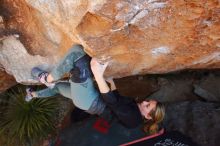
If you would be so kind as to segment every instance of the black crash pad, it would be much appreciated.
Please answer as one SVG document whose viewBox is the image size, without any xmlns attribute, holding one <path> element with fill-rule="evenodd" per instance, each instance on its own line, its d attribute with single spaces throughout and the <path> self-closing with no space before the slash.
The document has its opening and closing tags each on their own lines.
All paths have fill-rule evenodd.
<svg viewBox="0 0 220 146">
<path fill-rule="evenodd" d="M 131 144 L 128 146 L 197 146 L 196 144 L 191 141 L 191 139 L 185 136 L 178 132 L 166 132 L 163 134 L 147 140 L 143 140 L 147 138 L 146 137 L 144 133 L 141 129 L 141 127 L 138 127 L 134 129 L 128 129 L 124 127 L 119 123 L 116 121 L 112 122 L 110 125 L 103 119 L 97 117 L 93 117 L 81 122 L 72 124 L 71 126 L 61 131 L 58 140 L 59 141 L 52 145 L 55 146 L 116 146 L 126 144 Z M 135 142 L 135 141 L 139 141 L 140 142 Z"/>
</svg>

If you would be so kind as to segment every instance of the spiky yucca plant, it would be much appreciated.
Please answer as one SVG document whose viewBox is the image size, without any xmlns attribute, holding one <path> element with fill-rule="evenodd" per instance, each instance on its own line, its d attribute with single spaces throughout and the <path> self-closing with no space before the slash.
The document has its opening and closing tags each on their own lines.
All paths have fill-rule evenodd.
<svg viewBox="0 0 220 146">
<path fill-rule="evenodd" d="M 23 145 L 30 144 L 34 143 L 48 137 L 48 135 L 54 133 L 55 131 L 55 119 L 56 114 L 58 111 L 59 103 L 56 98 L 37 98 L 30 100 L 32 101 L 26 102 L 24 99 L 25 95 L 25 91 L 19 91 L 19 93 L 14 93 L 10 94 L 10 99 L 2 118 L 0 120 L 0 134 L 3 134 L 8 137 L 11 141 L 15 141 Z"/>
</svg>

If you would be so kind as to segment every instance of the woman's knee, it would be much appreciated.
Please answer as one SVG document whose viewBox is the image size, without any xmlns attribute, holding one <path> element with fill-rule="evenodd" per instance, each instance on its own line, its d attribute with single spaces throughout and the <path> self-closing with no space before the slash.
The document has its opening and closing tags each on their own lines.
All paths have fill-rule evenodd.
<svg viewBox="0 0 220 146">
<path fill-rule="evenodd" d="M 70 83 L 58 82 L 57 84 L 56 82 L 55 88 L 58 88 L 56 89 L 60 91 L 63 90 L 69 90 L 70 88 Z"/>
</svg>

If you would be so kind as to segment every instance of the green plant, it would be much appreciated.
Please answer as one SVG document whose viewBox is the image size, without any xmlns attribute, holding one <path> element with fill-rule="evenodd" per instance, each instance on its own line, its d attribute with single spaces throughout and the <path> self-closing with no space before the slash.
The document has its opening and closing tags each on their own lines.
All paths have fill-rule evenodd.
<svg viewBox="0 0 220 146">
<path fill-rule="evenodd" d="M 55 123 L 56 114 L 58 111 L 59 103 L 57 99 L 55 98 L 37 98 L 30 100 L 32 101 L 26 102 L 24 99 L 26 93 L 25 92 L 20 90 L 18 93 L 11 93 L 9 94 L 10 98 L 7 106 L 5 110 L 4 108 L 4 113 L 2 113 L 2 116 L 0 120 L 0 134 L 3 135 L 8 138 L 9 141 L 19 143 L 23 145 L 29 144 L 30 145 L 44 139 L 45 138 L 47 138 L 49 134 L 53 134 L 55 131 Z"/>
</svg>

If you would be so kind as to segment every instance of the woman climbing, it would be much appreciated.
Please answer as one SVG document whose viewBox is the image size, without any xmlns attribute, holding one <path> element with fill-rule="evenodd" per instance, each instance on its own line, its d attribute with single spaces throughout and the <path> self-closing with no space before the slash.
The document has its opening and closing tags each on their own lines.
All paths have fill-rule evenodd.
<svg viewBox="0 0 220 146">
<path fill-rule="evenodd" d="M 150 123 L 147 129 L 151 129 L 157 125 L 163 118 L 164 114 L 164 108 L 162 104 L 154 100 L 146 101 L 141 102 L 143 103 L 137 103 L 129 98 L 120 96 L 116 90 L 113 80 L 110 80 L 111 86 L 113 91 L 110 90 L 103 76 L 105 70 L 107 66 L 107 62 L 103 65 L 98 62 L 97 59 L 92 59 L 91 66 L 100 90 L 100 92 L 95 88 L 93 82 L 92 77 L 92 73 L 90 69 L 90 57 L 83 51 L 83 47 L 80 45 L 75 45 L 67 54 L 61 62 L 49 73 L 40 69 L 41 68 L 36 67 L 32 69 L 32 75 L 42 83 L 49 87 L 49 88 L 38 91 L 28 91 L 27 101 L 37 97 L 37 98 L 55 96 L 53 95 L 60 94 L 71 99 L 76 107 L 90 114 L 96 114 L 105 117 L 111 117 L 111 113 L 125 126 L 129 128 L 133 128 L 139 126 L 143 121 L 142 116 L 149 120 L 147 121 Z M 66 73 L 70 73 L 70 78 L 69 82 L 56 82 Z"/>
<path fill-rule="evenodd" d="M 159 125 L 162 121 L 165 115 L 165 109 L 163 104 L 155 100 L 147 100 L 143 101 L 140 103 L 135 102 L 132 98 L 126 97 L 121 96 L 118 92 L 115 85 L 113 80 L 111 79 L 107 81 L 110 83 L 110 89 L 103 75 L 107 67 L 109 62 L 105 62 L 104 64 L 100 63 L 98 59 L 94 58 L 92 58 L 91 63 L 91 68 L 97 83 L 103 99 L 105 103 L 110 109 L 117 117 L 121 123 L 125 125 L 127 127 L 135 127 L 139 125 L 143 122 L 143 119 L 145 122 L 144 131 L 149 133 L 152 134 L 158 132 L 159 129 Z"/>
</svg>

